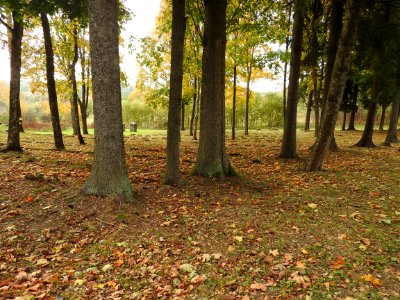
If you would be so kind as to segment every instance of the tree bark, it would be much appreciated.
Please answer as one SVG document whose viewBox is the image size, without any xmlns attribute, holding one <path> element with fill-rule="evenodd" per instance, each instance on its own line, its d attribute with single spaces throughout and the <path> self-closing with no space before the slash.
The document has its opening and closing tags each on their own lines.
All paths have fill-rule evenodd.
<svg viewBox="0 0 400 300">
<path fill-rule="evenodd" d="M 13 24 L 11 35 L 10 73 L 10 96 L 8 133 L 7 144 L 3 151 L 22 151 L 20 143 L 20 90 L 21 68 L 21 60 L 23 29 L 23 22 L 17 14 L 16 12 L 12 12 Z"/>
<path fill-rule="evenodd" d="M 360 15 L 361 3 L 357 0 L 349 0 L 347 3 L 343 26 L 337 50 L 337 55 L 335 60 L 328 92 L 326 113 L 322 124 L 321 131 L 314 146 L 309 160 L 306 166 L 306 171 L 313 171 L 320 170 L 329 148 L 334 132 L 336 122 L 346 83 L 346 78 L 350 67 L 351 57 L 351 52 L 354 47 Z"/>
<path fill-rule="evenodd" d="M 60 122 L 58 106 L 57 98 L 56 85 L 54 75 L 54 54 L 52 44 L 50 29 L 48 18 L 46 13 L 40 14 L 43 32 L 46 56 L 46 69 L 47 85 L 49 101 L 53 132 L 55 147 L 57 150 L 61 150 L 65 149 Z"/>
<path fill-rule="evenodd" d="M 359 88 L 358 84 L 355 84 L 353 88 L 352 102 L 352 106 L 350 118 L 349 123 L 348 130 L 356 130 L 355 127 L 355 118 L 357 110 L 357 104 L 358 92 Z"/>
<path fill-rule="evenodd" d="M 235 138 L 236 122 L 236 96 L 237 74 L 237 66 L 234 66 L 233 86 L 233 94 L 232 113 L 232 140 L 236 139 Z"/>
<path fill-rule="evenodd" d="M 290 66 L 289 83 L 287 100 L 286 117 L 284 127 L 283 140 L 280 155 L 281 158 L 297 158 L 296 145 L 297 110 L 299 80 L 300 74 L 302 46 L 303 38 L 304 16 L 304 12 L 305 0 L 296 0 L 295 2 L 294 19 L 292 36 L 291 53 Z"/>
<path fill-rule="evenodd" d="M 327 100 L 333 69 L 337 52 L 340 37 L 343 25 L 344 3 L 346 1 L 338 0 L 333 0 L 332 3 L 331 15 L 331 19 L 329 27 L 329 36 L 327 52 L 327 57 L 325 77 L 323 93 L 322 104 L 322 116 L 324 116 L 326 110 Z"/>
<path fill-rule="evenodd" d="M 182 101 L 181 106 L 181 131 L 184 131 L 185 129 L 185 105 Z"/>
<path fill-rule="evenodd" d="M 172 3 L 173 7 L 172 12 L 172 26 L 171 49 L 170 92 L 169 99 L 168 120 L 167 143 L 167 154 L 166 171 L 164 181 L 165 184 L 174 185 L 178 185 L 180 181 L 180 164 L 179 155 L 180 133 L 180 122 L 183 126 L 182 130 L 184 130 L 184 106 L 182 102 L 182 91 L 183 69 L 184 46 L 185 26 L 185 0 L 173 0 Z M 179 116 L 181 110 L 182 116 Z"/>
<path fill-rule="evenodd" d="M 382 107 L 382 111 L 380 120 L 379 131 L 382 132 L 384 131 L 385 118 L 386 110 L 387 106 L 383 105 Z"/>
<path fill-rule="evenodd" d="M 312 109 L 313 101 L 313 97 L 314 91 L 311 91 L 309 94 L 308 98 L 307 107 L 305 122 L 304 132 L 305 131 L 309 131 L 310 129 L 310 121 Z"/>
<path fill-rule="evenodd" d="M 342 127 L 342 131 L 346 130 L 346 118 L 347 114 L 345 110 L 343 113 L 343 120 Z"/>
<path fill-rule="evenodd" d="M 86 69 L 90 68 L 90 65 L 87 63 L 86 58 L 86 52 L 84 47 L 81 47 L 80 50 L 81 72 L 81 78 L 82 82 L 81 87 L 81 98 L 80 100 L 78 96 L 78 102 L 80 109 L 82 121 L 82 130 L 83 134 L 88 134 L 87 117 L 88 102 L 87 101 L 88 99 L 86 94 L 88 90 L 87 87 L 87 80 L 90 78 L 86 78 L 86 73 L 89 74 L 89 73 Z"/>
<path fill-rule="evenodd" d="M 250 61 L 247 62 L 247 69 L 246 88 L 245 115 L 245 135 L 249 135 L 249 110 L 250 92 L 251 94 L 250 88 L 250 84 L 252 73 L 253 64 L 253 60 L 255 48 L 254 46 L 251 50 L 250 57 Z"/>
<path fill-rule="evenodd" d="M 285 123 L 286 117 L 287 97 L 287 86 L 286 88 L 287 82 L 287 73 L 288 65 L 287 58 L 289 51 L 290 42 L 290 38 L 287 34 L 285 41 L 285 55 L 286 57 L 284 66 L 284 70 L 283 89 L 283 118 Z M 289 4 L 288 15 L 288 31 L 290 30 L 291 16 L 291 4 Z"/>
<path fill-rule="evenodd" d="M 321 114 L 321 121 L 323 122 L 328 105 L 327 100 L 333 69 L 337 52 L 339 41 L 341 34 L 343 23 L 344 5 L 345 1 L 339 0 L 333 0 L 332 5 L 332 12 L 329 31 L 330 32 L 329 36 L 327 54 L 327 59 L 325 77 L 322 102 L 321 105 L 322 109 Z M 338 150 L 335 137 L 334 132 L 329 145 L 329 150 L 334 151 Z"/>
<path fill-rule="evenodd" d="M 120 194 L 130 200 L 134 195 L 129 181 L 125 159 L 121 102 L 119 55 L 118 0 L 89 0 L 90 49 L 92 65 L 92 73 L 94 108 L 94 115 L 95 137 L 94 159 L 91 172 L 84 188 L 84 193 L 105 196 Z"/>
<path fill-rule="evenodd" d="M 198 86 L 197 99 L 195 112 L 194 125 L 193 139 L 196 140 L 198 139 L 198 128 L 200 108 L 201 89 L 200 83 Z"/>
<path fill-rule="evenodd" d="M 392 108 L 390 117 L 390 121 L 388 130 L 384 145 L 385 144 L 390 146 L 390 143 L 395 143 L 399 142 L 397 131 L 398 123 L 398 118 L 400 103 L 400 98 L 399 96 L 393 101 L 392 106 Z"/>
<path fill-rule="evenodd" d="M 194 81 L 194 88 L 193 99 L 193 103 L 191 115 L 190 124 L 190 136 L 193 136 L 194 124 L 194 120 L 196 111 L 197 93 L 197 76 L 195 76 Z"/>
<path fill-rule="evenodd" d="M 226 38 L 226 0 L 210 0 L 205 3 L 205 22 L 203 46 L 202 73 L 201 114 L 200 112 L 200 138 L 195 171 L 194 173 L 202 176 L 223 177 L 226 175 L 233 175 L 234 171 L 230 163 L 226 152 L 225 143 L 225 62 Z"/>
<path fill-rule="evenodd" d="M 372 139 L 374 129 L 374 125 L 376 117 L 377 111 L 377 103 L 371 99 L 368 110 L 368 112 L 362 137 L 361 137 L 360 141 L 354 146 L 361 147 L 370 147 L 368 148 L 375 147 L 375 145 Z"/>
<path fill-rule="evenodd" d="M 72 62 L 70 66 L 70 70 L 69 79 L 72 86 L 72 95 L 70 99 L 71 109 L 71 117 L 73 130 L 73 134 L 77 136 L 78 140 L 81 145 L 85 144 L 84 140 L 81 134 L 79 118 L 78 99 L 77 85 L 76 78 L 76 65 L 78 61 L 78 51 L 77 34 L 77 30 L 75 27 L 73 30 L 74 53 L 74 57 Z"/>
</svg>

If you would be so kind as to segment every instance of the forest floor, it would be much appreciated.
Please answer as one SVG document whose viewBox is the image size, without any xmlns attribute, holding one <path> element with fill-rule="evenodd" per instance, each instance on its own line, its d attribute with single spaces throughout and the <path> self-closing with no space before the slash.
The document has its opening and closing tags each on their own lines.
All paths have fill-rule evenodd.
<svg viewBox="0 0 400 300">
<path fill-rule="evenodd" d="M 0 299 L 218 299 L 222 300 L 249 299 L 400 299 L 400 154 L 398 146 L 388 147 L 380 146 L 384 139 L 384 133 L 375 132 L 374 139 L 378 147 L 369 150 L 352 147 L 362 132 L 336 132 L 340 151 L 329 154 L 323 172 L 305 173 L 302 168 L 314 139 L 313 132 L 306 133 L 298 131 L 299 160 L 278 159 L 282 131 L 254 131 L 247 137 L 239 133 L 236 141 L 227 140 L 227 150 L 240 177 L 221 180 L 191 176 L 198 144 L 185 133 L 182 142 L 182 158 L 183 184 L 179 188 L 162 185 L 165 162 L 165 135 L 132 135 L 125 138 L 130 180 L 137 194 L 134 202 L 129 203 L 119 197 L 100 198 L 84 196 L 79 192 L 90 172 L 93 150 L 93 136 L 86 136 L 87 145 L 79 146 L 74 137 L 64 136 L 68 151 L 52 151 L 52 136 L 22 133 L 23 153 L 2 153 L 0 159 Z M 0 140 L 5 141 L 5 132 L 1 131 Z"/>
</svg>

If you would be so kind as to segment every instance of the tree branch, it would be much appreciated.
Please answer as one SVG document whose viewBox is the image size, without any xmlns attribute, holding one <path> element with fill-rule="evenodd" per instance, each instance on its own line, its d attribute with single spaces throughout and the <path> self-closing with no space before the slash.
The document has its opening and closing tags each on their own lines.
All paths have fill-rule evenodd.
<svg viewBox="0 0 400 300">
<path fill-rule="evenodd" d="M 6 22 L 0 17 L 0 23 L 4 25 L 8 30 L 12 32 L 13 30 L 13 29 L 10 25 L 6 24 L 8 23 Z"/>
</svg>

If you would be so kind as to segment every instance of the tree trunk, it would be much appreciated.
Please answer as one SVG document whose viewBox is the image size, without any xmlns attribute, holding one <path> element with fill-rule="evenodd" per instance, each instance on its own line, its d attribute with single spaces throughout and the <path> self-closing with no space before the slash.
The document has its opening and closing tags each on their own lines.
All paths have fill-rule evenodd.
<svg viewBox="0 0 400 300">
<path fill-rule="evenodd" d="M 326 113 L 321 127 L 321 131 L 314 146 L 309 160 L 306 166 L 306 171 L 313 171 L 320 170 L 329 148 L 333 135 L 340 106 L 342 100 L 346 82 L 346 78 L 350 67 L 351 57 L 351 52 L 354 47 L 360 15 L 361 3 L 357 0 L 349 0 L 347 3 L 343 26 L 337 50 L 337 55 L 335 60 L 328 92 Z"/>
<path fill-rule="evenodd" d="M 74 49 L 74 56 L 72 64 L 70 66 L 70 70 L 69 79 L 72 86 L 72 97 L 70 98 L 71 110 L 71 117 L 73 130 L 73 134 L 77 136 L 78 140 L 81 145 L 85 144 L 84 140 L 81 134 L 79 118 L 78 99 L 77 85 L 76 78 L 76 73 L 75 69 L 78 61 L 78 52 L 77 33 L 77 29 L 75 28 L 73 29 Z"/>
<path fill-rule="evenodd" d="M 202 72 L 202 83 L 200 125 L 200 139 L 195 170 L 195 174 L 214 177 L 223 177 L 226 175 L 233 175 L 234 171 L 229 161 L 225 147 L 225 60 L 226 38 L 226 0 L 210 0 L 205 3 L 205 21 L 203 47 Z"/>
<path fill-rule="evenodd" d="M 129 181 L 125 159 L 121 102 L 119 55 L 118 0 L 89 0 L 90 48 L 92 65 L 93 83 L 94 115 L 95 137 L 94 159 L 91 172 L 84 188 L 84 193 L 103 196 L 116 195 L 122 195 L 128 199 L 133 197 L 132 187 Z"/>
<path fill-rule="evenodd" d="M 233 85 L 233 95 L 232 114 L 232 140 L 236 139 L 235 138 L 236 120 L 236 96 L 237 74 L 237 66 L 234 66 L 234 70 Z"/>
<path fill-rule="evenodd" d="M 193 139 L 196 140 L 198 139 L 198 128 L 200 108 L 201 89 L 201 87 L 199 83 L 198 87 L 196 107 L 195 111 L 194 126 Z"/>
<path fill-rule="evenodd" d="M 297 158 L 296 145 L 297 110 L 298 96 L 298 92 L 300 72 L 302 48 L 304 20 L 304 12 L 305 0 L 295 0 L 295 7 L 293 29 L 292 37 L 291 52 L 290 67 L 289 82 L 287 102 L 286 117 L 284 127 L 283 140 L 280 155 L 281 158 Z"/>
<path fill-rule="evenodd" d="M 304 132 L 305 131 L 309 131 L 310 129 L 310 121 L 312 109 L 313 101 L 313 97 L 314 91 L 311 91 L 309 94 L 308 98 L 307 107 L 305 122 Z"/>
<path fill-rule="evenodd" d="M 7 144 L 3 151 L 22 151 L 20 143 L 20 89 L 21 67 L 21 49 L 23 33 L 23 24 L 16 12 L 12 12 L 13 26 L 11 36 L 10 70 L 10 95 L 8 135 Z"/>
<path fill-rule="evenodd" d="M 390 145 L 390 143 L 394 143 L 399 142 L 398 135 L 397 136 L 398 118 L 400 102 L 400 98 L 399 96 L 393 101 L 392 105 L 392 109 L 390 117 L 390 121 L 388 130 L 385 142 L 386 145 Z"/>
<path fill-rule="evenodd" d="M 46 69 L 47 85 L 50 109 L 52 124 L 55 147 L 57 150 L 61 150 L 65 149 L 60 122 L 59 115 L 57 99 L 56 86 L 54 75 L 54 54 L 52 44 L 50 29 L 48 18 L 46 13 L 40 14 L 45 44 L 46 60 Z"/>
<path fill-rule="evenodd" d="M 197 94 L 197 76 L 195 76 L 194 81 L 194 86 L 193 103 L 191 115 L 190 124 L 190 136 L 193 136 L 194 122 L 195 114 L 196 110 Z"/>
<path fill-rule="evenodd" d="M 185 129 L 185 105 L 182 101 L 181 106 L 181 131 L 184 131 Z"/>
<path fill-rule="evenodd" d="M 375 145 L 372 139 L 374 129 L 374 125 L 376 117 L 377 111 L 377 103 L 371 99 L 368 110 L 368 112 L 362 137 L 361 137 L 360 141 L 354 146 L 361 147 L 370 147 L 368 148 L 375 147 Z"/>
<path fill-rule="evenodd" d="M 346 111 L 343 112 L 343 117 L 342 130 L 343 132 L 346 128 L 346 115 L 347 115 Z"/>
<path fill-rule="evenodd" d="M 246 88 L 246 99 L 245 104 L 246 102 L 245 111 L 245 135 L 249 135 L 249 110 L 250 92 L 251 94 L 250 87 L 250 83 L 252 74 L 253 60 L 255 48 L 254 46 L 251 50 L 250 57 L 250 61 L 247 62 L 247 69 Z"/>
<path fill-rule="evenodd" d="M 358 92 L 359 88 L 358 84 L 355 84 L 353 88 L 353 89 L 352 108 L 349 123 L 348 130 L 356 130 L 355 127 L 355 118 L 357 110 L 357 104 Z"/>
<path fill-rule="evenodd" d="M 164 181 L 165 184 L 174 185 L 178 185 L 180 181 L 180 164 L 179 155 L 180 133 L 180 122 L 182 125 L 182 130 L 184 130 L 184 105 L 182 101 L 183 61 L 184 49 L 185 23 L 185 0 L 173 0 L 172 19 L 171 55 L 170 86 L 168 117 L 167 146 L 167 154 L 166 171 Z M 180 118 L 180 110 L 182 115 Z"/>
<path fill-rule="evenodd" d="M 284 70 L 283 89 L 283 118 L 285 123 L 286 117 L 287 97 L 287 86 L 286 88 L 287 82 L 287 74 L 288 64 L 287 57 L 289 53 L 290 38 L 287 34 L 285 42 L 285 59 Z M 291 17 L 291 4 L 289 4 L 288 15 L 288 33 L 290 29 Z"/>
<path fill-rule="evenodd" d="M 386 110 L 387 106 L 382 106 L 382 111 L 380 120 L 379 131 L 382 132 L 384 131 L 385 118 Z"/>
<path fill-rule="evenodd" d="M 80 100 L 78 96 L 78 101 L 80 109 L 82 121 L 82 130 L 83 134 L 88 134 L 87 117 L 87 99 L 86 92 L 87 94 L 86 75 L 86 69 L 90 67 L 89 64 L 86 64 L 86 52 L 84 46 L 80 48 L 80 53 L 81 53 L 80 57 L 81 65 L 81 78 L 82 82 L 81 87 L 81 94 L 82 100 L 81 98 Z"/>
<path fill-rule="evenodd" d="M 314 107 L 315 113 L 314 111 L 315 121 L 315 132 L 314 134 L 316 138 L 318 134 L 320 129 L 320 123 L 321 125 L 320 118 L 320 102 L 319 93 L 318 93 L 315 98 L 314 103 Z"/>
<path fill-rule="evenodd" d="M 330 84 L 331 79 L 334 65 L 339 42 L 343 25 L 344 3 L 346 1 L 338 0 L 332 0 L 332 6 L 331 19 L 329 27 L 329 36 L 327 52 L 327 58 L 324 85 L 322 103 L 322 116 L 324 116 L 326 110 L 327 100 Z"/>
</svg>

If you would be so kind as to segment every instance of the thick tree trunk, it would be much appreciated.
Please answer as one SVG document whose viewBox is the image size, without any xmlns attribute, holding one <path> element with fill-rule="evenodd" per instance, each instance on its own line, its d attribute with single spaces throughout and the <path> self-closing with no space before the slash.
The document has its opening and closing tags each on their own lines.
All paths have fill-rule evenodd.
<svg viewBox="0 0 400 300">
<path fill-rule="evenodd" d="M 344 19 L 343 26 L 337 50 L 337 55 L 335 60 L 331 78 L 327 100 L 327 107 L 325 116 L 323 119 L 321 130 L 316 143 L 313 148 L 310 158 L 306 166 L 306 171 L 313 171 L 320 170 L 329 148 L 333 135 L 337 118 L 345 87 L 347 75 L 350 67 L 351 57 L 351 52 L 354 47 L 360 15 L 361 3 L 357 0 L 348 0 L 346 7 L 346 11 Z"/>
<path fill-rule="evenodd" d="M 232 113 L 232 140 L 236 139 L 235 138 L 236 122 L 236 96 L 237 74 L 237 66 L 234 66 L 233 85 L 233 94 Z"/>
<path fill-rule="evenodd" d="M 193 136 L 194 124 L 194 120 L 196 111 L 197 93 L 197 76 L 195 76 L 194 81 L 194 86 L 193 103 L 191 115 L 190 124 L 190 136 Z"/>
<path fill-rule="evenodd" d="M 349 123 L 348 130 L 356 130 L 355 127 L 355 118 L 357 110 L 357 101 L 359 88 L 358 84 L 355 84 L 353 88 L 353 89 L 352 108 Z"/>
<path fill-rule="evenodd" d="M 333 69 L 337 52 L 340 37 L 343 25 L 344 4 L 345 2 L 341 0 L 333 0 L 332 5 L 332 12 L 329 31 L 330 32 L 329 36 L 327 53 L 327 57 L 324 86 L 321 106 L 322 108 L 321 115 L 321 121 L 323 122 L 328 105 L 327 100 Z M 334 151 L 339 150 L 333 133 L 329 146 L 329 150 Z"/>
<path fill-rule="evenodd" d="M 373 143 L 372 136 L 373 138 L 374 125 L 376 117 L 377 111 L 377 104 L 375 101 L 371 100 L 369 105 L 368 112 L 362 137 L 361 137 L 360 141 L 354 146 L 361 147 L 375 147 L 375 144 Z"/>
<path fill-rule="evenodd" d="M 290 70 L 287 102 L 286 117 L 284 127 L 283 140 L 280 155 L 281 158 L 297 158 L 296 145 L 297 110 L 298 98 L 298 92 L 301 61 L 301 54 L 303 38 L 304 16 L 304 11 L 305 0 L 295 0 L 295 7 L 293 28 L 291 49 Z"/>
<path fill-rule="evenodd" d="M 203 46 L 202 73 L 201 114 L 200 112 L 200 139 L 195 170 L 195 174 L 210 177 L 222 177 L 226 175 L 233 175 L 234 171 L 229 161 L 225 147 L 225 60 L 226 38 L 226 0 L 210 0 L 206 2 L 205 22 Z"/>
<path fill-rule="evenodd" d="M 50 29 L 47 14 L 44 13 L 40 14 L 45 44 L 46 60 L 46 69 L 47 85 L 49 101 L 53 132 L 55 147 L 57 150 L 61 150 L 65 149 L 60 122 L 57 99 L 56 86 L 54 75 L 54 54 L 52 44 Z"/>
<path fill-rule="evenodd" d="M 132 188 L 129 181 L 125 159 L 121 102 L 120 72 L 119 61 L 118 12 L 118 0 L 89 0 L 90 49 L 92 62 L 94 111 L 95 140 L 94 159 L 91 172 L 84 188 L 84 193 L 105 196 L 120 194 L 131 200 L 133 194 Z"/>
<path fill-rule="evenodd" d="M 73 134 L 77 136 L 78 140 L 81 145 L 85 144 L 84 140 L 81 134 L 79 118 L 78 100 L 78 96 L 76 76 L 76 65 L 78 61 L 78 51 L 77 34 L 77 30 L 75 27 L 73 31 L 74 47 L 74 56 L 72 64 L 70 66 L 70 70 L 69 79 L 72 86 L 72 97 L 70 98 L 71 110 L 71 117 L 73 130 Z"/>
<path fill-rule="evenodd" d="M 287 74 L 288 64 L 287 57 L 289 53 L 290 40 L 290 36 L 286 36 L 285 45 L 285 60 L 284 69 L 283 88 L 283 118 L 285 123 L 286 117 L 287 97 Z M 288 13 L 288 33 L 290 29 L 291 17 L 291 4 L 289 4 Z"/>
<path fill-rule="evenodd" d="M 330 84 L 337 51 L 343 25 L 344 3 L 346 1 L 338 0 L 332 0 L 332 6 L 331 19 L 329 27 L 329 36 L 327 52 L 327 56 L 325 76 L 322 103 L 322 114 L 323 118 L 326 110 L 327 100 Z"/>
<path fill-rule="evenodd" d="M 11 36 L 10 70 L 10 96 L 8 134 L 7 144 L 3 151 L 22 151 L 20 143 L 20 89 L 21 67 L 21 49 L 23 33 L 23 24 L 16 12 L 12 12 L 13 26 Z"/>
<path fill-rule="evenodd" d="M 167 156 L 166 169 L 164 181 L 165 184 L 174 185 L 178 185 L 180 181 L 180 163 L 179 154 L 180 134 L 180 123 L 184 124 L 184 105 L 182 101 L 183 61 L 184 51 L 185 21 L 185 0 L 173 0 L 172 21 L 171 54 L 170 89 L 169 101 L 168 118 L 167 145 Z M 180 110 L 182 115 L 180 118 Z"/>
<path fill-rule="evenodd" d="M 390 117 L 390 121 L 388 130 L 385 142 L 386 145 L 390 145 L 390 143 L 395 143 L 399 142 L 397 131 L 398 123 L 398 117 L 400 104 L 400 100 L 399 96 L 393 101 L 392 106 L 392 108 Z"/>
<path fill-rule="evenodd" d="M 382 111 L 380 120 L 379 131 L 382 132 L 384 131 L 385 118 L 386 110 L 387 106 L 382 106 Z"/>
<path fill-rule="evenodd" d="M 310 121 L 312 109 L 313 101 L 313 97 L 314 91 L 313 91 L 309 92 L 309 93 L 307 105 L 307 109 L 306 113 L 305 124 L 304 131 L 309 131 L 310 129 Z"/>
</svg>

